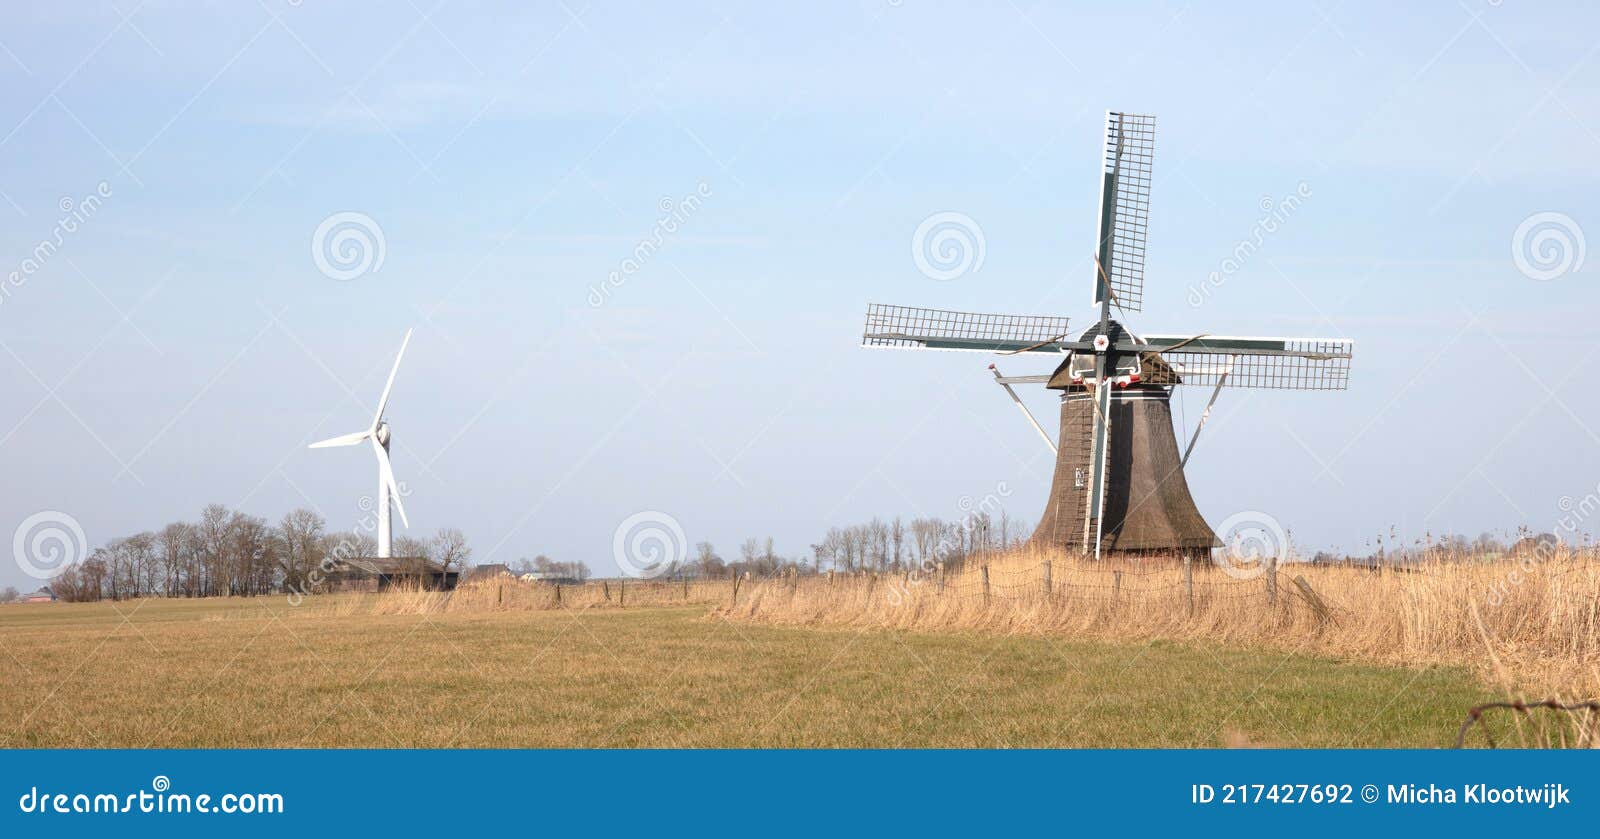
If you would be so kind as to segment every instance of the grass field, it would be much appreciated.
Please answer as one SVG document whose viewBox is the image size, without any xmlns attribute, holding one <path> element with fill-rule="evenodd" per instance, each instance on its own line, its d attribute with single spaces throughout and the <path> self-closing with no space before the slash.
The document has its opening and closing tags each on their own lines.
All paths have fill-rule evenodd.
<svg viewBox="0 0 1600 839">
<path fill-rule="evenodd" d="M 9 606 L 0 609 L 0 744 L 13 747 L 1170 747 L 1252 744 L 1290 746 L 1446 746 L 1468 706 L 1498 696 L 1462 668 L 1404 669 L 1200 643 L 1081 641 L 1039 636 L 780 627 L 728 622 L 702 606 L 392 615 L 340 614 L 335 600 L 292 607 L 276 598 Z"/>
</svg>

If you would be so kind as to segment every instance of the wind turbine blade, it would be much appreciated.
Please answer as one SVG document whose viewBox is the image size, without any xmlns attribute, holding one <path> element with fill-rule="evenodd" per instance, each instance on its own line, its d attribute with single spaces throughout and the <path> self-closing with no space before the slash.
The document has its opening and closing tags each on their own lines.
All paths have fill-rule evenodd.
<svg viewBox="0 0 1600 839">
<path fill-rule="evenodd" d="M 372 438 L 372 446 L 378 459 L 382 479 L 389 490 L 389 495 L 404 526 L 409 528 L 409 524 L 402 504 L 400 491 L 393 472 L 391 463 L 386 450 L 378 442 L 376 438 Z"/>
<path fill-rule="evenodd" d="M 408 329 L 388 378 L 386 385 L 383 391 L 374 416 L 371 427 L 376 429 L 383 416 L 386 405 L 399 367 L 413 330 Z"/>
<path fill-rule="evenodd" d="M 370 436 L 370 430 L 366 430 L 320 441 L 309 445 L 308 448 L 323 448 L 355 445 Z"/>
</svg>

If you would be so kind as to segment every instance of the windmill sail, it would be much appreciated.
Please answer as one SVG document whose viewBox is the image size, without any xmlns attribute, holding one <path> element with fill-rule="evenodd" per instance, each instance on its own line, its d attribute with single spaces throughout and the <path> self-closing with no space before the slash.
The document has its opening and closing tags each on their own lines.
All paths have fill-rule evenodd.
<svg viewBox="0 0 1600 839">
<path fill-rule="evenodd" d="M 1153 164 L 1155 116 L 1108 112 L 1106 119 L 1106 142 L 1096 254 L 1094 304 L 1099 305 L 1105 301 L 1108 289 L 1112 303 L 1125 312 L 1141 311 L 1145 253 Z"/>
<path fill-rule="evenodd" d="M 865 347 L 986 352 L 1014 352 L 1061 353 L 1059 342 L 1067 340 L 1068 317 L 991 314 L 873 304 L 868 307 L 862 343 Z"/>
<path fill-rule="evenodd" d="M 1214 385 L 1220 387 L 1301 390 L 1344 390 L 1348 388 L 1353 342 L 1347 339 L 1240 338 L 1208 336 L 1166 336 L 1146 336 L 1151 348 L 1164 363 L 1150 379 L 1157 384 Z"/>
</svg>

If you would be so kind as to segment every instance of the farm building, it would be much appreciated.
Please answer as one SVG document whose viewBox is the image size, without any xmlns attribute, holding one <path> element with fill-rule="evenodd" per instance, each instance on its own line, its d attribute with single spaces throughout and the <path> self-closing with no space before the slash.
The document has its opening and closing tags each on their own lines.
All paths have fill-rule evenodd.
<svg viewBox="0 0 1600 839">
<path fill-rule="evenodd" d="M 58 598 L 48 586 L 44 586 L 36 591 L 24 596 L 21 602 L 31 603 L 55 602 Z"/>
<path fill-rule="evenodd" d="M 326 582 L 329 591 L 382 591 L 396 587 L 442 590 L 455 589 L 459 579 L 458 571 L 446 571 L 437 563 L 422 557 L 374 557 L 351 559 L 327 575 Z"/>
</svg>

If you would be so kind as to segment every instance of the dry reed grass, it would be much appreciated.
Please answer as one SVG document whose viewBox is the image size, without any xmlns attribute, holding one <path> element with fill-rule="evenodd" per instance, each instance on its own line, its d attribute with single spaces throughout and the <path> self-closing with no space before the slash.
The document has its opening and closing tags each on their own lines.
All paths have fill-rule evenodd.
<svg viewBox="0 0 1600 839">
<path fill-rule="evenodd" d="M 449 592 L 397 587 L 380 592 L 337 595 L 316 604 L 322 614 L 344 617 L 364 615 L 409 615 L 496 611 L 533 611 L 557 609 L 586 609 L 702 605 L 726 601 L 729 585 L 728 581 L 595 581 L 577 585 L 557 585 L 505 577 L 470 581 Z"/>
<path fill-rule="evenodd" d="M 1511 695 L 1591 697 L 1600 686 L 1600 561 L 1557 550 L 1532 561 L 1474 561 L 1455 556 L 1399 571 L 1292 563 L 1252 578 L 1238 578 L 1209 563 L 1195 563 L 1188 586 L 1183 563 L 1169 559 L 1092 563 L 1027 549 L 968 562 L 962 569 L 943 572 L 766 580 L 750 587 L 739 603 L 719 610 L 727 618 L 775 624 L 874 627 L 915 630 L 977 630 L 1006 633 L 1041 633 L 1110 640 L 1173 639 L 1259 646 L 1410 666 L 1467 665 Z M 1314 594 L 1308 596 L 1294 581 L 1301 577 Z M 1045 589 L 1045 565 L 1050 567 L 1050 587 Z M 989 579 L 987 597 L 983 581 L 985 565 Z M 1276 597 L 1267 589 L 1275 576 Z M 1320 613 L 1313 596 L 1327 606 Z"/>
</svg>

